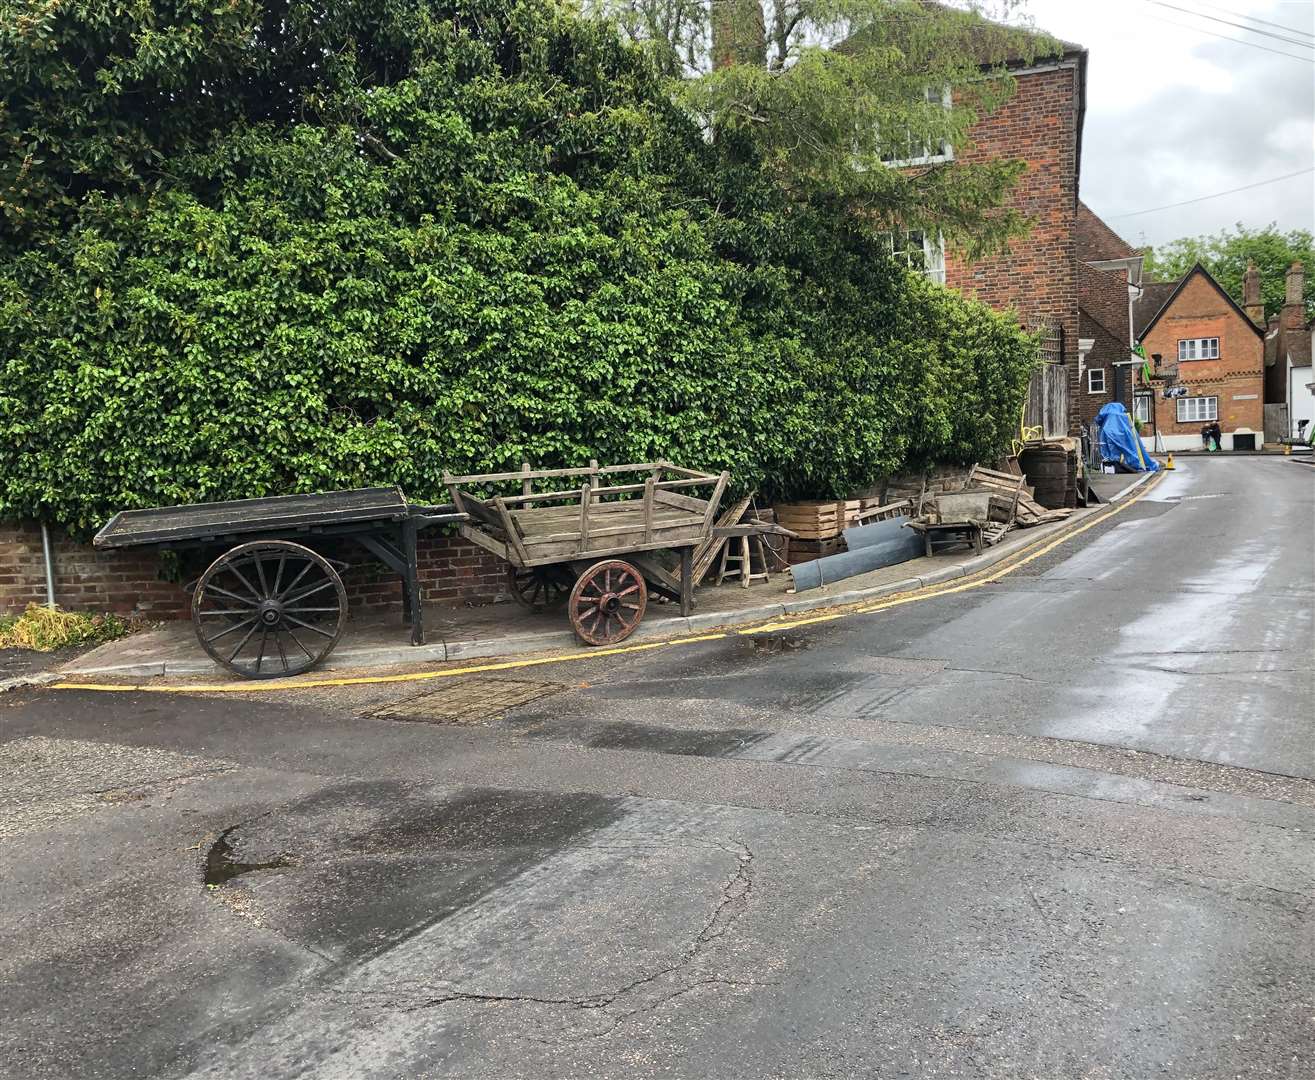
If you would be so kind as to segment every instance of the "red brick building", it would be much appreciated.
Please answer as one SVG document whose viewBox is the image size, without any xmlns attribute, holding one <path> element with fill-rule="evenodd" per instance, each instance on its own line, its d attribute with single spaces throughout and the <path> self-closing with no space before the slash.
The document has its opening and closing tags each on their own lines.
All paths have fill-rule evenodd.
<svg viewBox="0 0 1315 1080">
<path fill-rule="evenodd" d="M 1146 284 L 1135 309 L 1138 339 L 1151 363 L 1154 398 L 1153 428 L 1156 448 L 1172 451 L 1202 449 L 1201 428 L 1216 421 L 1222 432 L 1222 450 L 1259 449 L 1263 443 L 1264 359 L 1264 332 L 1199 263 L 1178 282 Z M 1165 389 L 1186 388 L 1183 396 L 1165 399 Z"/>
<path fill-rule="evenodd" d="M 1078 430 L 1078 349 L 1079 327 L 1077 226 L 1079 181 L 1085 99 L 1087 52 L 1080 46 L 1064 42 L 1062 55 L 1010 65 L 1017 89 L 1012 99 L 972 127 L 969 145 L 956 155 L 961 162 L 977 162 L 1002 158 L 1023 160 L 1027 165 L 1008 202 L 1033 223 L 1027 235 L 1011 242 L 1007 251 L 969 263 L 945 251 L 937 238 L 908 232 L 895 240 L 894 252 L 929 277 L 997 309 L 1014 309 L 1029 328 L 1049 330 L 1045 359 L 1067 365 L 1069 373 L 1069 431 Z M 955 152 L 947 145 L 940 153 L 899 164 L 920 167 L 954 160 Z"/>
<path fill-rule="evenodd" d="M 1102 406 L 1117 400 L 1134 414 L 1133 370 L 1136 365 L 1131 350 L 1135 342 L 1132 327 L 1132 304 L 1140 292 L 1143 256 L 1129 245 L 1083 203 L 1079 202 L 1075 221 L 1078 268 L 1079 330 L 1078 387 L 1075 403 L 1078 421 L 1089 426 Z M 1149 412 L 1142 417 L 1149 424 Z"/>
</svg>

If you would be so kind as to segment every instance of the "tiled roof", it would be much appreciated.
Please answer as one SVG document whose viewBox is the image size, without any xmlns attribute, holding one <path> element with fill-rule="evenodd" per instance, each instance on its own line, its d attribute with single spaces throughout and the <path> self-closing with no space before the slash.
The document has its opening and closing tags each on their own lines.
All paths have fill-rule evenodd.
<svg viewBox="0 0 1315 1080">
<path fill-rule="evenodd" d="M 1101 261 L 1134 257 L 1139 253 L 1116 233 L 1084 203 L 1079 200 L 1075 225 L 1075 236 L 1078 259 L 1083 262 Z"/>
<path fill-rule="evenodd" d="M 1179 285 L 1180 280 L 1166 282 L 1143 282 L 1141 296 L 1134 301 L 1133 314 L 1135 335 L 1140 339 L 1153 318 L 1160 310 Z"/>
</svg>

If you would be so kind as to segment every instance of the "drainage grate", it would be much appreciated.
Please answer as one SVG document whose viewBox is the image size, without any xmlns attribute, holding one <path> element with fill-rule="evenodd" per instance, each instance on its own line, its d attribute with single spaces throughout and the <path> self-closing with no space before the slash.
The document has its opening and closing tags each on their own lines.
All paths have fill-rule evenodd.
<svg viewBox="0 0 1315 1080">
<path fill-rule="evenodd" d="M 540 699 L 566 688 L 561 684 L 544 682 L 510 680 L 482 677 L 471 677 L 447 683 L 442 689 L 388 704 L 367 714 L 371 718 L 413 722 L 455 724 L 477 722 Z"/>
</svg>

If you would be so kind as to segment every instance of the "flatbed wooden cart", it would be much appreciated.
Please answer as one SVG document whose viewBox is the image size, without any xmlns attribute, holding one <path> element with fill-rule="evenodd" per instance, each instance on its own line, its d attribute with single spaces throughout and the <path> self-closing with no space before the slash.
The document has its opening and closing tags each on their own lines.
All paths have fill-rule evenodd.
<svg viewBox="0 0 1315 1080">
<path fill-rule="evenodd" d="M 468 516 L 461 535 L 508 562 L 510 592 L 527 607 L 543 609 L 566 601 L 569 620 L 581 641 L 594 645 L 616 644 L 632 634 L 643 618 L 650 590 L 680 603 L 681 615 L 690 614 L 693 588 L 692 551 L 711 537 L 718 506 L 729 480 L 729 473 L 709 474 L 661 461 L 605 467 L 537 470 L 444 477 L 456 510 Z M 522 487 L 518 495 L 492 493 L 516 482 Z M 559 490 L 535 491 L 536 482 L 551 481 Z M 687 492 L 711 489 L 704 498 Z M 608 477 L 630 482 L 605 484 Z M 678 556 L 678 566 L 670 564 L 671 552 Z"/>
<path fill-rule="evenodd" d="M 396 486 L 120 511 L 94 536 L 94 547 L 109 550 L 142 547 L 170 550 L 198 549 L 221 552 L 195 582 L 189 584 L 192 620 L 200 645 L 211 658 L 240 677 L 262 679 L 298 675 L 323 663 L 342 635 L 347 615 L 347 596 L 339 571 L 346 565 L 314 550 L 328 541 L 348 540 L 362 546 L 403 578 L 404 619 L 410 624 L 412 644 L 423 644 L 424 636 L 415 543 L 419 529 L 465 521 L 453 507 L 413 505 Z"/>
</svg>

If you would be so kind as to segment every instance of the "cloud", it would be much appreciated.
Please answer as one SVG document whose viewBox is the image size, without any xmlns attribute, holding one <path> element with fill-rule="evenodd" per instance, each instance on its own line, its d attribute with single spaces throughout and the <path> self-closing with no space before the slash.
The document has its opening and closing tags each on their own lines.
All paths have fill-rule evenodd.
<svg viewBox="0 0 1315 1080">
<path fill-rule="evenodd" d="M 1091 50 L 1081 181 L 1082 198 L 1132 242 L 1160 243 L 1181 236 L 1215 231 L 1238 222 L 1257 228 L 1275 220 L 1282 229 L 1311 228 L 1315 220 L 1315 173 L 1184 207 L 1129 218 L 1115 215 L 1192 199 L 1315 166 L 1315 66 L 1145 18 L 1156 9 L 1139 0 L 1124 0 L 1118 7 L 1035 0 L 1030 7 L 1040 24 Z M 1270 6 L 1253 2 L 1248 14 L 1310 29 L 1312 9 L 1303 5 Z M 1274 43 L 1297 54 L 1304 50 Z"/>
</svg>

